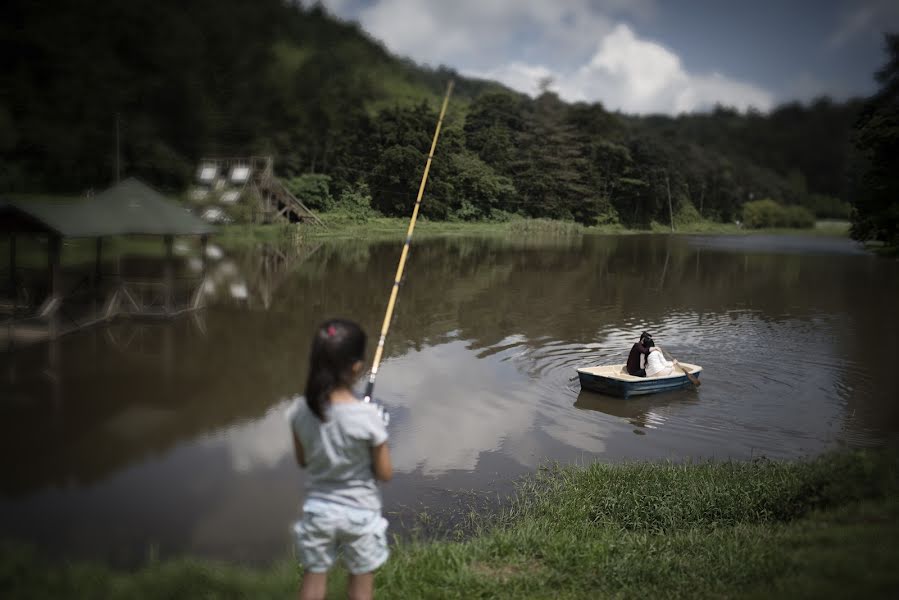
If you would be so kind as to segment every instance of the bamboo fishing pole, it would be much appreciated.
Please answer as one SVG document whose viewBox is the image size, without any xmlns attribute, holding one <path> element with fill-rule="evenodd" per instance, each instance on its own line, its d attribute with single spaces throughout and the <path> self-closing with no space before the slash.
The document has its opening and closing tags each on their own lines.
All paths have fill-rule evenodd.
<svg viewBox="0 0 899 600">
<path fill-rule="evenodd" d="M 364 402 L 371 402 L 374 386 L 382 356 L 386 338 L 392 319 L 393 313 L 410 247 L 413 234 L 434 154 L 451 93 L 455 82 L 450 79 L 443 101 L 427 160 L 421 180 L 416 200 L 408 227 L 404 244 L 391 291 L 382 325 L 380 335 L 364 397 Z M 381 413 L 387 422 L 389 418 L 386 412 Z"/>
</svg>

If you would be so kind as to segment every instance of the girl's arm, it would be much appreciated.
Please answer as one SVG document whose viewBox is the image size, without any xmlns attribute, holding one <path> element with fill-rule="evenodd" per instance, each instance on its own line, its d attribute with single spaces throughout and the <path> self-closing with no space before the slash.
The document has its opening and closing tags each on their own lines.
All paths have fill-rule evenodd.
<svg viewBox="0 0 899 600">
<path fill-rule="evenodd" d="M 295 455 L 296 460 L 299 466 L 305 468 L 306 465 L 303 447 L 295 432 L 293 432 L 293 440 Z"/>
<path fill-rule="evenodd" d="M 386 442 L 371 448 L 372 468 L 375 478 L 381 481 L 390 481 L 392 477 L 392 467 L 389 450 Z"/>
</svg>

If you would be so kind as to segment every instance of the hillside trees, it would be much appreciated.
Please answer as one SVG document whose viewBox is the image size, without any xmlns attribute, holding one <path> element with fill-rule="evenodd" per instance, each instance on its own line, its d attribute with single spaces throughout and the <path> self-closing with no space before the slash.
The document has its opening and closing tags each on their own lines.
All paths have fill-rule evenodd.
<svg viewBox="0 0 899 600">
<path fill-rule="evenodd" d="M 854 147 L 853 166 L 850 183 L 852 192 L 851 199 L 855 207 L 851 233 L 855 239 L 864 240 L 873 239 L 894 245 L 899 243 L 899 35 L 893 34 L 885 37 L 889 62 L 875 75 L 882 88 L 866 102 L 854 130 Z"/>
<path fill-rule="evenodd" d="M 339 22 L 320 7 L 273 0 L 208 0 L 56 1 L 50 11 L 40 3 L 10 0 L 0 6 L 0 53 L 7 59 L 0 73 L 0 191 L 75 192 L 108 186 L 115 174 L 116 122 L 120 124 L 123 175 L 136 175 L 169 192 L 181 192 L 190 182 L 200 156 L 273 154 L 277 173 L 288 181 L 311 174 L 327 177 L 329 206 L 371 197 L 371 207 L 386 215 L 406 215 L 411 211 L 433 133 L 440 94 L 448 78 L 456 77 L 456 91 L 432 167 L 423 215 L 435 219 L 478 219 L 519 215 L 644 227 L 669 221 L 668 190 L 674 211 L 724 221 L 740 218 L 743 203 L 760 198 L 809 207 L 821 216 L 840 214 L 849 130 L 860 104 L 827 101 L 781 106 L 768 115 L 723 108 L 699 115 L 635 117 L 609 112 L 600 103 L 566 103 L 547 89 L 534 100 L 490 82 L 460 77 L 447 68 L 428 69 L 394 57 L 353 24 Z M 884 91 L 859 122 L 856 188 L 870 191 L 858 196 L 858 236 L 880 236 L 880 214 L 889 209 L 889 168 L 889 109 L 896 96 Z"/>
</svg>

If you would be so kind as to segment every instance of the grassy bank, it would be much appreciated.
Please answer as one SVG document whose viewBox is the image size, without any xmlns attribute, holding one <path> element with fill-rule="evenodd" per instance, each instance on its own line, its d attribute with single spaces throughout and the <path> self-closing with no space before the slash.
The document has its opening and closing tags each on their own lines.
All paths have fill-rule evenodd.
<svg viewBox="0 0 899 600">
<path fill-rule="evenodd" d="M 870 241 L 865 243 L 866 249 L 880 256 L 888 258 L 899 258 L 899 245 L 892 245 L 883 243 L 883 242 Z"/>
<path fill-rule="evenodd" d="M 377 574 L 377 594 L 383 598 L 439 598 L 756 597 L 889 597 L 899 590 L 899 501 L 899 470 L 894 450 L 838 453 L 808 462 L 782 463 L 766 461 L 690 464 L 628 464 L 546 469 L 522 484 L 517 498 L 498 515 L 470 517 L 480 526 L 477 534 L 465 541 L 398 542 L 391 559 Z M 300 579 L 296 568 L 287 560 L 263 570 L 192 560 L 153 561 L 135 572 L 121 572 L 88 563 L 49 567 L 34 556 L 8 547 L 0 559 L 0 596 L 20 598 L 69 597 L 114 598 L 289 598 Z M 331 595 L 342 598 L 345 576 L 335 572 Z"/>
<path fill-rule="evenodd" d="M 272 225 L 235 225 L 222 227 L 217 239 L 226 245 L 238 245 L 254 242 L 299 238 L 306 239 L 401 239 L 405 236 L 409 223 L 407 219 L 382 217 L 359 221 L 337 214 L 323 214 L 322 218 L 328 227 Z M 471 236 L 486 235 L 533 236 L 564 236 L 590 234 L 622 235 L 626 234 L 671 233 L 671 227 L 653 223 L 649 229 L 629 229 L 619 225 L 609 225 L 586 227 L 572 222 L 541 219 L 514 219 L 501 222 L 455 222 L 418 220 L 415 231 L 416 238 L 436 236 Z M 849 223 L 835 222 L 823 222 L 813 229 L 766 229 L 750 230 L 730 224 L 707 221 L 699 221 L 688 225 L 681 225 L 676 229 L 675 234 L 725 234 L 748 235 L 752 234 L 848 236 Z"/>
</svg>

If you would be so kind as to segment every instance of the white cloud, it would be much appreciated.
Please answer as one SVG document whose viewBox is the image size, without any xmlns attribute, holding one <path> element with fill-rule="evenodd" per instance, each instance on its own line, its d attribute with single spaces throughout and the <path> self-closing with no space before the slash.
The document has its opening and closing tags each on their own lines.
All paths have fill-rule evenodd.
<svg viewBox="0 0 899 600">
<path fill-rule="evenodd" d="M 642 20 L 650 18 L 655 14 L 655 0 L 569 0 L 562 2 L 539 0 L 456 0 L 452 2 L 412 0 L 378 0 L 360 8 L 344 0 L 324 0 L 328 9 L 342 17 L 356 20 L 372 35 L 385 43 L 390 50 L 421 63 L 446 64 L 465 69 L 489 69 L 497 64 L 516 61 L 547 61 L 552 64 L 583 59 L 592 52 L 597 36 L 611 29 L 613 16 Z"/>
<path fill-rule="evenodd" d="M 467 72 L 470 76 L 499 81 L 510 88 L 531 95 L 538 93 L 539 82 L 547 78 L 552 78 L 555 82 L 556 76 L 552 70 L 544 66 L 536 65 L 530 65 L 518 62 L 514 62 L 488 71 L 471 71 Z"/>
<path fill-rule="evenodd" d="M 289 401 L 285 401 L 271 408 L 263 418 L 239 424 L 219 431 L 205 439 L 204 444 L 211 447 L 224 447 L 230 456 L 232 468 L 238 473 L 245 473 L 261 468 L 272 468 L 287 456 L 292 455 L 293 449 L 286 418 L 284 414 Z"/>
<path fill-rule="evenodd" d="M 857 3 L 852 12 L 846 13 L 827 41 L 827 46 L 832 50 L 838 50 L 862 36 L 868 36 L 875 35 L 881 32 L 894 30 L 899 24 L 899 4 L 894 0 L 869 0 L 865 2 Z"/>
<path fill-rule="evenodd" d="M 829 47 L 833 49 L 839 49 L 852 39 L 858 34 L 867 29 L 874 16 L 874 9 L 870 6 L 862 6 L 842 21 L 837 29 L 833 32 L 828 41 Z"/>
<path fill-rule="evenodd" d="M 552 76 L 560 96 L 571 101 L 602 101 L 607 107 L 630 113 L 675 113 L 703 109 L 721 103 L 743 109 L 752 106 L 765 111 L 773 105 L 773 95 L 760 87 L 718 74 L 694 74 L 687 72 L 676 53 L 654 42 L 637 37 L 629 25 L 615 23 L 616 17 L 640 21 L 652 18 L 656 11 L 655 0 L 570 0 L 562 3 L 543 0 L 457 0 L 450 2 L 407 0 L 379 0 L 359 8 L 344 0 L 326 0 L 327 7 L 341 17 L 357 19 L 366 31 L 384 42 L 391 51 L 423 63 L 450 65 L 466 75 L 497 80 L 514 89 L 534 95 L 539 80 Z"/>
<path fill-rule="evenodd" d="M 619 24 L 599 41 L 596 51 L 587 63 L 572 72 L 554 72 L 545 66 L 516 63 L 474 74 L 494 78 L 519 91 L 534 94 L 536 78 L 554 74 L 556 91 L 565 99 L 571 101 L 600 101 L 609 108 L 629 113 L 679 113 L 707 109 L 718 103 L 745 110 L 751 107 L 768 111 L 774 103 L 773 95 L 768 91 L 752 84 L 732 79 L 720 74 L 690 74 L 683 66 L 679 57 L 668 49 L 651 41 L 638 38 L 628 25 Z"/>
<path fill-rule="evenodd" d="M 406 411 L 405 422 L 391 425 L 391 451 L 394 467 L 397 472 L 421 471 L 424 475 L 433 476 L 457 469 L 474 471 L 482 452 L 497 451 L 507 439 L 525 436 L 533 426 L 537 412 L 536 399 L 522 383 L 514 365 L 494 360 L 482 360 L 463 342 L 456 341 L 436 346 L 430 346 L 387 361 L 379 380 L 380 389 L 387 401 L 388 408 L 402 407 Z M 506 345 L 510 340 L 504 340 L 498 345 Z M 496 423 L 503 423 L 498 431 Z"/>
</svg>

